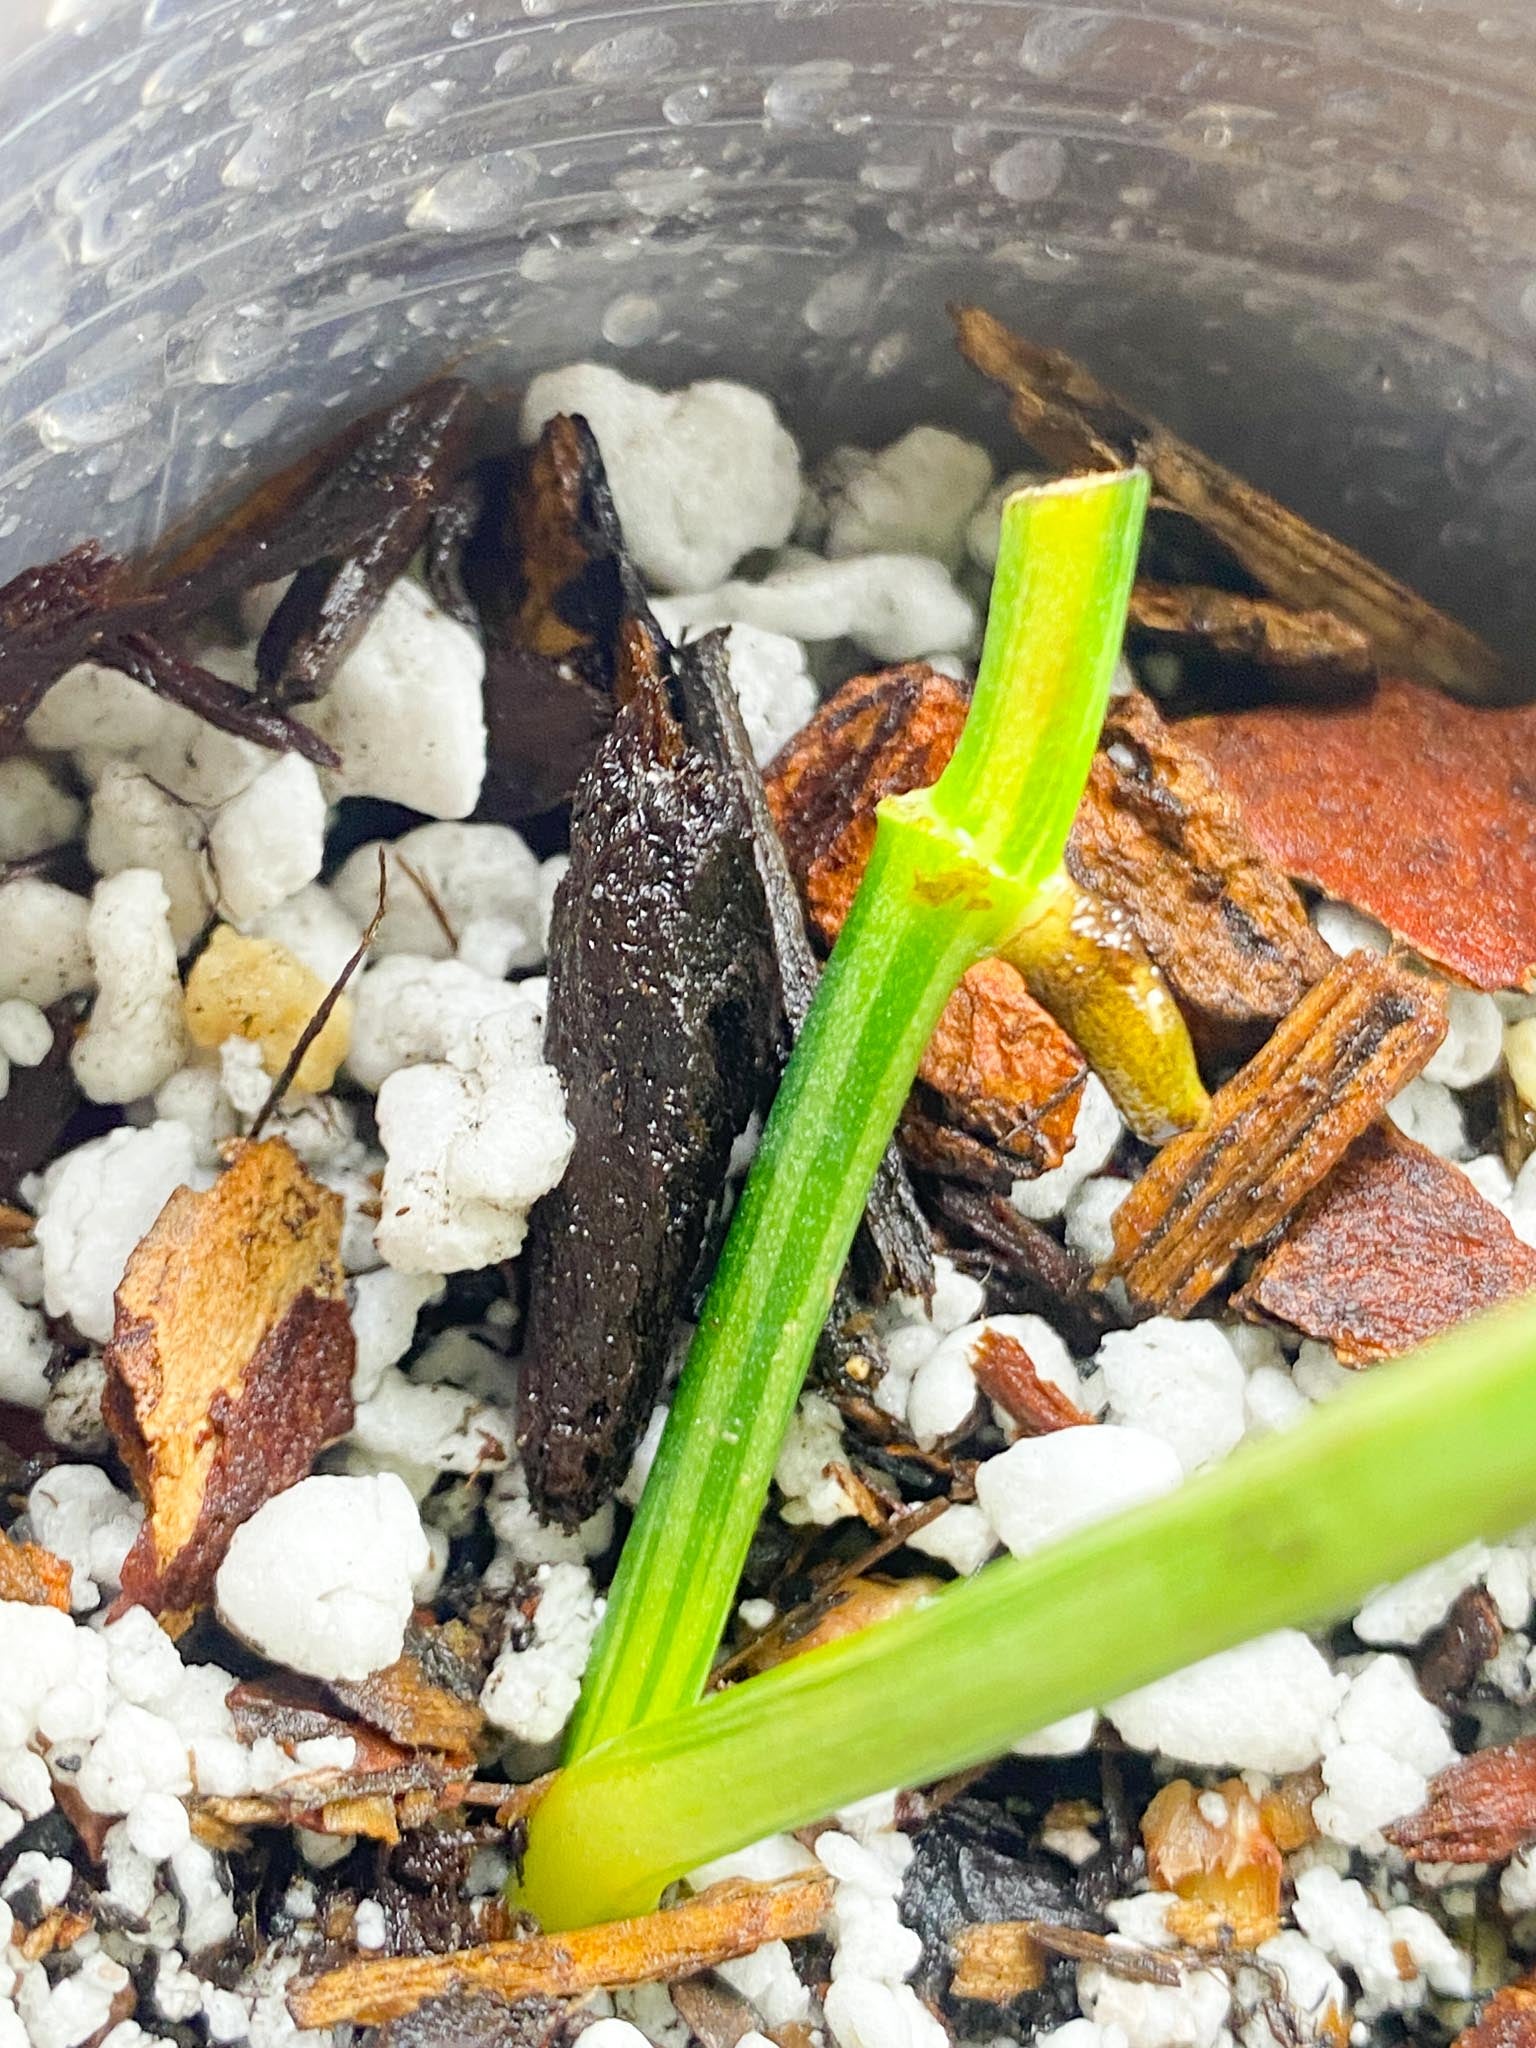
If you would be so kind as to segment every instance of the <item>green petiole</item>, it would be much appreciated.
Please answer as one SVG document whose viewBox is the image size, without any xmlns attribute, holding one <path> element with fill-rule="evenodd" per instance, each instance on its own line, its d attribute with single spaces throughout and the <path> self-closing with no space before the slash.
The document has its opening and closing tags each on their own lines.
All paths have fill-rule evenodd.
<svg viewBox="0 0 1536 2048">
<path fill-rule="evenodd" d="M 616 1577 L 566 1754 L 570 1762 L 637 1725 L 693 1704 L 704 1686 L 768 1490 L 774 1464 L 872 1179 L 935 1024 L 959 977 L 1026 923 L 1038 890 L 1057 867 L 1088 774 L 1119 649 L 1149 489 L 1140 471 L 1067 480 L 1016 495 L 1006 506 L 987 632 L 972 708 L 956 754 L 935 787 L 883 804 L 871 863 L 786 1071 L 707 1299 L 663 1439 Z"/>
<path fill-rule="evenodd" d="M 1025 1560 L 1000 1562 L 915 1609 L 613 1740 L 556 1779 L 532 1826 L 522 1897 L 552 1929 L 653 1908 L 663 1886 L 701 1863 L 895 1785 L 920 1783 L 991 1757 L 1045 1724 L 1280 1625 L 1314 1625 L 1353 1610 L 1365 1593 L 1477 1536 L 1497 1538 L 1536 1512 L 1536 1304 L 1527 1302 L 1452 1333 L 1417 1358 L 1381 1368 L 1296 1429 L 1246 1449 L 1165 1499 L 1105 1522 Z"/>
</svg>

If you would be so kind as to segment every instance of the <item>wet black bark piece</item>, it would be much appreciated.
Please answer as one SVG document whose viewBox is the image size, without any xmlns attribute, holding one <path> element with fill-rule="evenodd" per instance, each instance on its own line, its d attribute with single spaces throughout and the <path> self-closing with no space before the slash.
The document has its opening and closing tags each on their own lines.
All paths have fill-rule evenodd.
<svg viewBox="0 0 1536 2048">
<path fill-rule="evenodd" d="M 774 822 L 729 675 L 725 635 L 712 634 L 674 653 L 675 687 L 683 720 L 694 743 L 734 778 L 749 819 L 755 860 L 764 891 L 784 1011 L 791 1039 L 801 1030 L 821 973 L 807 933 L 799 890 Z M 932 1238 L 894 1144 L 881 1160 L 853 1250 L 852 1268 L 856 1289 L 880 1301 L 894 1291 L 931 1300 L 933 1285 Z"/>
<path fill-rule="evenodd" d="M 1092 1351 L 1105 1331 L 1121 1322 L 1108 1298 L 1092 1287 L 1088 1264 L 1038 1224 L 1023 1216 L 1004 1195 L 984 1192 L 947 1179 L 922 1179 L 921 1193 L 945 1243 L 961 1265 L 976 1271 L 987 1287 L 989 1313 L 1036 1313 L 1049 1319 L 1075 1349 Z"/>
<path fill-rule="evenodd" d="M 586 1517 L 621 1477 L 659 1386 L 677 1311 L 692 1276 L 735 1137 L 763 1100 L 781 1028 L 762 886 L 735 787 L 725 774 L 688 743 L 658 678 L 642 682 L 620 711 L 578 793 L 573 816 L 571 867 L 557 895 L 551 933 L 547 1055 L 562 1076 L 577 1143 L 566 1176 L 533 1212 L 529 1240 L 530 1296 L 522 1433 L 532 1495 L 541 1513 L 570 1523 Z"/>
<path fill-rule="evenodd" d="M 997 1808 L 980 1799 L 960 1798 L 941 1809 L 917 1834 L 913 1859 L 906 1872 L 900 1904 L 901 1918 L 923 1941 L 923 1957 L 913 1981 L 921 1994 L 936 1998 L 946 1991 L 952 1970 L 951 1938 L 963 1927 L 996 1922 L 1041 1922 L 1097 1934 L 1106 1923 L 1085 1897 L 1086 1879 L 1059 1859 L 1031 1848 L 1026 1836 Z M 1075 1967 L 1067 1958 L 1052 1958 L 1041 1988 L 1016 2000 L 1010 2011 L 1041 2025 L 1058 2011 L 1064 2016 L 1076 2011 Z M 977 2012 L 975 2005 L 961 2005 L 961 2011 Z"/>
<path fill-rule="evenodd" d="M 55 680 L 74 664 L 91 657 L 112 633 L 145 624 L 152 610 L 122 560 L 106 554 L 97 542 L 87 541 L 52 563 L 29 569 L 0 589 L 0 754 L 12 752 L 23 742 L 25 723 Z"/>
<path fill-rule="evenodd" d="M 308 727 L 269 706 L 238 685 L 175 653 L 150 633 L 133 632 L 109 642 L 97 651 L 95 659 L 128 675 L 155 694 L 181 706 L 218 729 L 272 751 L 296 753 L 318 767 L 337 769 L 341 761 L 330 745 Z"/>
<path fill-rule="evenodd" d="M 595 439 L 583 418 L 557 415 L 548 422 L 532 450 L 519 463 L 491 465 L 485 473 L 486 516 L 462 560 L 465 585 L 479 612 L 486 651 L 485 710 L 488 738 L 487 808 L 510 820 L 537 815 L 569 799 L 616 711 L 642 679 L 666 673 L 667 649 L 626 549 Z"/>
<path fill-rule="evenodd" d="M 429 590 L 441 610 L 475 631 L 479 628 L 479 613 L 464 579 L 464 555 L 485 513 L 485 495 L 480 476 L 472 470 L 461 477 L 436 502 L 428 522 L 423 555 L 423 569 Z"/>
<path fill-rule="evenodd" d="M 467 460 L 479 412 L 477 396 L 458 379 L 429 385 L 379 417 L 372 430 L 293 522 L 294 534 L 282 536 L 283 549 L 305 548 L 304 562 L 262 635 L 256 660 L 262 693 L 275 703 L 305 702 L 322 694 L 338 666 L 370 624 L 391 585 L 403 574 L 427 535 L 434 510 Z M 371 503 L 375 518 L 361 534 L 355 534 L 358 514 Z"/>
<path fill-rule="evenodd" d="M 66 1000 L 46 1012 L 53 1027 L 53 1042 L 43 1060 L 34 1067 L 13 1066 L 7 1095 L 0 1099 L 0 1198 L 11 1200 L 16 1196 L 21 1180 L 53 1157 L 60 1136 L 83 1101 L 68 1060 L 82 1005 Z"/>
</svg>

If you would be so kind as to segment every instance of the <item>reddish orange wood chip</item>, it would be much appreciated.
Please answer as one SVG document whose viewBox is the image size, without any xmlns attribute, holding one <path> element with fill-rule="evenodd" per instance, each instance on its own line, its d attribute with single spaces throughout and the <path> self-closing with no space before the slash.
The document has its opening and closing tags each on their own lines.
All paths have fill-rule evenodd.
<svg viewBox="0 0 1536 2048">
<path fill-rule="evenodd" d="M 1377 1124 L 1354 1144 L 1339 1166 L 1299 1211 L 1279 1243 L 1256 1270 L 1234 1303 L 1240 1310 L 1270 1316 L 1333 1345 L 1344 1363 L 1354 1365 L 1404 1352 L 1470 1316 L 1536 1287 L 1536 1251 L 1521 1242 L 1506 1220 L 1461 1171 L 1385 1124 Z"/>
<path fill-rule="evenodd" d="M 1201 750 L 1242 805 L 1249 830 L 1276 865 L 1379 919 L 1419 953 L 1475 987 L 1489 990 L 1536 987 L 1536 706 L 1494 710 L 1462 704 L 1416 683 L 1388 677 L 1369 699 L 1340 708 L 1275 706 L 1191 720 L 1178 728 L 1181 737 Z"/>
</svg>

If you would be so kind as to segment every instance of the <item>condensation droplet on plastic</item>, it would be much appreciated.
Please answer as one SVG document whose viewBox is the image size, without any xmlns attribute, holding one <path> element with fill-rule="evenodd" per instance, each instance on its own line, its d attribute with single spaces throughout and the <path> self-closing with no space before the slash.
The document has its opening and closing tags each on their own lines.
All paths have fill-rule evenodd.
<svg viewBox="0 0 1536 2048">
<path fill-rule="evenodd" d="M 327 351 L 328 359 L 335 360 L 364 349 L 372 343 L 377 333 L 377 318 L 370 317 L 348 323 L 334 338 Z"/>
<path fill-rule="evenodd" d="M 702 166 L 635 167 L 618 173 L 614 180 L 615 186 L 635 210 L 650 218 L 664 218 L 689 211 L 706 197 L 710 183 L 709 172 Z"/>
<path fill-rule="evenodd" d="M 21 522 L 20 515 L 12 513 L 7 515 L 0 523 L 0 540 L 12 538 L 19 529 Z"/>
<path fill-rule="evenodd" d="M 896 330 L 873 343 L 867 358 L 867 371 L 871 378 L 880 378 L 890 374 L 906 361 L 911 351 L 911 336 L 906 330 Z"/>
<path fill-rule="evenodd" d="M 297 108 L 278 108 L 255 118 L 246 136 L 220 172 L 223 184 L 232 190 L 275 191 L 301 168 L 305 147 L 305 129 Z"/>
<path fill-rule="evenodd" d="M 553 15 L 557 10 L 559 0 L 522 0 L 523 13 L 530 18 L 541 18 Z"/>
<path fill-rule="evenodd" d="M 167 103 L 188 91 L 199 79 L 204 66 L 210 59 L 210 49 L 208 43 L 194 43 L 189 46 L 174 50 L 147 74 L 140 87 L 140 101 L 144 107 L 154 107 Z"/>
<path fill-rule="evenodd" d="M 870 269 L 854 267 L 833 272 L 814 288 L 802 306 L 802 320 L 811 332 L 826 337 L 847 337 L 859 331 L 871 316 L 878 293 L 878 278 Z"/>
<path fill-rule="evenodd" d="M 498 78 L 510 77 L 527 68 L 532 61 L 533 51 L 529 43 L 521 38 L 511 42 L 498 56 L 493 67 L 494 75 Z"/>
<path fill-rule="evenodd" d="M 244 26 L 241 31 L 241 40 L 248 48 L 259 49 L 271 47 L 291 28 L 298 18 L 298 10 L 294 7 L 285 7 L 272 10 Z"/>
<path fill-rule="evenodd" d="M 251 447 L 268 438 L 291 404 L 292 394 L 284 389 L 263 396 L 244 409 L 219 435 L 219 443 L 223 448 L 233 451 Z"/>
<path fill-rule="evenodd" d="M 666 94 L 661 103 L 662 116 L 671 125 L 677 127 L 694 126 L 708 119 L 716 103 L 717 89 L 710 81 L 697 80 L 681 86 Z"/>
<path fill-rule="evenodd" d="M 1104 26 L 1103 18 L 1084 14 L 1065 7 L 1048 7 L 1029 24 L 1019 46 L 1018 61 L 1027 74 L 1044 82 L 1057 82 L 1066 77 L 1099 39 Z"/>
<path fill-rule="evenodd" d="M 641 24 L 600 39 L 574 57 L 569 64 L 569 75 L 584 83 L 602 85 L 639 84 L 649 75 L 676 61 L 679 49 L 673 37 L 661 28 Z"/>
<path fill-rule="evenodd" d="M 1017 203 L 1033 203 L 1052 196 L 1060 183 L 1066 166 L 1066 151 L 1060 139 L 1052 136 L 1023 137 L 993 160 L 989 169 L 989 178 L 994 190 L 1004 198 Z"/>
<path fill-rule="evenodd" d="M 199 337 L 191 366 L 197 382 L 209 385 L 229 385 L 241 383 L 268 366 L 281 353 L 285 339 L 285 324 L 281 310 L 271 304 L 253 301 L 238 305 L 218 315 Z"/>
<path fill-rule="evenodd" d="M 795 65 L 778 74 L 765 89 L 763 97 L 764 116 L 775 125 L 794 128 L 815 126 L 831 120 L 841 109 L 855 74 L 852 63 L 842 59 L 823 59 Z"/>
<path fill-rule="evenodd" d="M 560 248 L 548 242 L 536 241 L 524 250 L 518 262 L 519 273 L 527 282 L 540 283 L 552 281 L 560 275 L 568 260 Z"/>
<path fill-rule="evenodd" d="M 108 485 L 107 496 L 109 503 L 122 504 L 137 495 L 160 476 L 170 455 L 169 444 L 155 437 L 147 437 L 130 443 L 124 451 Z"/>
<path fill-rule="evenodd" d="M 0 263 L 0 363 L 27 352 L 63 317 L 68 300 L 71 272 L 66 253 L 50 236 L 43 236 L 34 241 L 24 241 L 15 253 Z"/>
<path fill-rule="evenodd" d="M 1500 151 L 1499 160 L 1500 169 L 1506 178 L 1525 191 L 1536 191 L 1536 137 L 1526 131 L 1518 131 L 1510 135 Z"/>
<path fill-rule="evenodd" d="M 387 110 L 384 124 L 387 130 L 394 132 L 419 133 L 431 127 L 443 118 L 457 89 L 456 83 L 449 79 L 438 79 L 424 85 L 394 101 Z"/>
<path fill-rule="evenodd" d="M 453 19 L 449 26 L 449 36 L 453 41 L 467 41 L 474 33 L 478 24 L 478 18 L 473 10 L 465 10 Z"/>
<path fill-rule="evenodd" d="M 285 106 L 290 107 L 305 96 L 312 60 L 301 50 L 279 50 L 252 66 L 232 82 L 228 90 L 228 103 L 232 116 L 238 120 L 268 118 Z"/>
<path fill-rule="evenodd" d="M 527 151 L 510 149 L 454 167 L 417 197 L 407 213 L 407 226 L 418 231 L 449 234 L 474 232 L 503 224 L 512 218 L 538 178 L 538 161 Z"/>
<path fill-rule="evenodd" d="M 98 447 L 120 439 L 148 424 L 153 416 L 152 399 L 136 378 L 109 378 L 60 394 L 37 410 L 33 420 L 39 440 L 50 452 L 71 452 Z"/>
<path fill-rule="evenodd" d="M 604 309 L 600 323 L 602 335 L 613 347 L 624 348 L 637 346 L 654 339 L 661 329 L 663 316 L 659 302 L 649 294 L 627 293 L 614 298 Z"/>
</svg>

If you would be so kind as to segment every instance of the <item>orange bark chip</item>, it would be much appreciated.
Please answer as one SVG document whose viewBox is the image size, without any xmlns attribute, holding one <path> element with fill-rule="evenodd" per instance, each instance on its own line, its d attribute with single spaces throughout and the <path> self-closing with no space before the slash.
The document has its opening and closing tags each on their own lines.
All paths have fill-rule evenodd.
<svg viewBox="0 0 1536 2048">
<path fill-rule="evenodd" d="M 354 1349 L 340 1257 L 342 1199 L 312 1179 L 284 1140 L 239 1144 L 221 1178 L 207 1192 L 177 1189 L 131 1257 L 117 1293 L 114 1333 L 105 1354 L 103 1413 L 148 1512 L 123 1568 L 123 1602 L 161 1610 L 190 1608 L 205 1600 L 234 1530 L 265 1501 L 307 1475 L 320 1448 L 341 1436 L 351 1423 Z"/>
<path fill-rule="evenodd" d="M 1384 1830 L 1388 1838 L 1412 1860 L 1439 1863 L 1499 1863 L 1536 1840 L 1536 1737 L 1525 1737 L 1513 1743 L 1464 1756 L 1433 1778 L 1424 1808 Z"/>
<path fill-rule="evenodd" d="M 1299 1210 L 1279 1242 L 1256 1268 L 1233 1304 L 1242 1313 L 1272 1318 L 1332 1344 L 1342 1362 L 1355 1367 L 1404 1352 L 1467 1318 L 1536 1287 L 1536 1249 L 1526 1246 L 1462 1171 L 1380 1122 L 1356 1141 L 1339 1165 Z"/>
<path fill-rule="evenodd" d="M 71 1570 L 69 1565 L 41 1546 L 17 1541 L 0 1532 L 0 1602 L 50 1606 L 66 1613 L 70 1611 Z"/>
<path fill-rule="evenodd" d="M 1283 1865 L 1280 1851 L 1268 1831 L 1257 1802 L 1240 1779 L 1229 1780 L 1212 1792 L 1199 1792 L 1189 1781 L 1178 1779 L 1161 1788 L 1143 1814 L 1141 1828 L 1153 1889 L 1176 1892 L 1179 1904 L 1169 1910 L 1168 1925 L 1179 1938 L 1195 1946 L 1212 1947 L 1231 1941 L 1243 1949 L 1254 1948 L 1279 1932 Z"/>
<path fill-rule="evenodd" d="M 1474 2023 L 1456 2036 L 1451 2048 L 1536 2048 L 1536 1971 L 1497 1991 Z"/>
<path fill-rule="evenodd" d="M 1038 1436 L 1069 1427 L 1093 1425 L 1097 1418 L 1079 1409 L 1056 1385 L 1042 1378 L 1024 1346 L 1015 1338 L 990 1327 L 984 1331 L 973 1349 L 973 1372 L 981 1392 L 1005 1412 L 1024 1435 Z"/>
<path fill-rule="evenodd" d="M 1201 751 L 1242 804 L 1249 829 L 1271 859 L 1287 872 L 1372 915 L 1427 959 L 1479 989 L 1536 987 L 1536 705 L 1494 710 L 1461 704 L 1416 683 L 1388 677 L 1367 700 L 1339 708 L 1276 706 L 1199 718 L 1179 726 L 1180 737 Z"/>
</svg>

